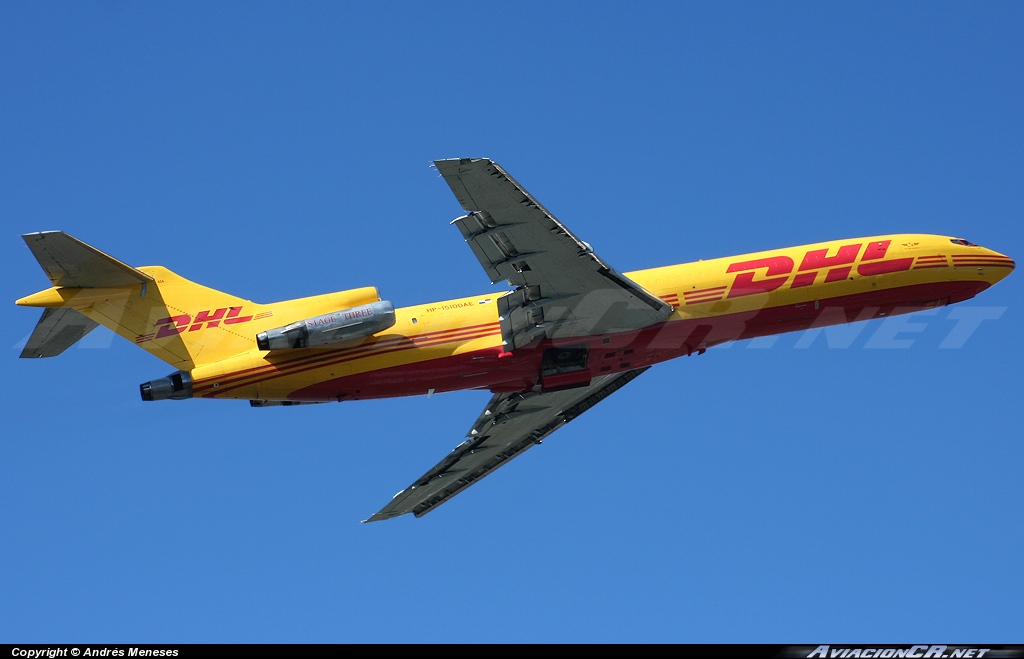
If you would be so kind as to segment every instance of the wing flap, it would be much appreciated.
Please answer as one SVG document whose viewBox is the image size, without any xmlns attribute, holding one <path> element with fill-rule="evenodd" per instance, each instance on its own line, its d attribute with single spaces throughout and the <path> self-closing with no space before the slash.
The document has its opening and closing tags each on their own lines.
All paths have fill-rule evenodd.
<svg viewBox="0 0 1024 659">
<path fill-rule="evenodd" d="M 396 495 L 389 504 L 365 521 L 370 522 L 392 518 L 411 512 L 417 517 L 421 517 L 533 446 L 540 443 L 549 435 L 628 383 L 650 367 L 596 378 L 589 387 L 543 394 L 532 392 L 494 395 L 473 426 L 464 442 L 406 489 Z"/>
</svg>

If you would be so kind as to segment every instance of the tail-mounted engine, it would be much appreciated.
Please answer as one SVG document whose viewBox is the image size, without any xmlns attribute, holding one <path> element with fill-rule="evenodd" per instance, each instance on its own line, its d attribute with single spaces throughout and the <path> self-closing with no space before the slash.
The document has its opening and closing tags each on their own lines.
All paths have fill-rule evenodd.
<svg viewBox="0 0 1024 659">
<path fill-rule="evenodd" d="M 330 346 L 362 339 L 389 328 L 396 323 L 394 305 L 389 301 L 380 301 L 369 304 L 350 308 L 295 322 L 285 326 L 258 333 L 256 337 L 258 349 L 267 351 L 287 349 Z"/>
<path fill-rule="evenodd" d="M 193 383 L 190 373 L 180 370 L 164 378 L 140 384 L 140 393 L 143 401 L 150 401 L 168 399 L 181 400 L 193 397 Z"/>
</svg>

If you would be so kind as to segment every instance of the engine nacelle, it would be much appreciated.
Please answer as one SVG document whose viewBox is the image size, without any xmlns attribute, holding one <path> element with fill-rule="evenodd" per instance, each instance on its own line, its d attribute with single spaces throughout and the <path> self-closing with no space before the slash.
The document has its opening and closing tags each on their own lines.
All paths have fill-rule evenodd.
<svg viewBox="0 0 1024 659">
<path fill-rule="evenodd" d="M 141 384 L 139 389 L 143 401 L 150 401 L 167 399 L 180 400 L 187 399 L 193 397 L 193 383 L 191 375 L 187 372 L 180 370 L 164 378 Z"/>
<path fill-rule="evenodd" d="M 362 339 L 389 328 L 396 323 L 394 305 L 389 301 L 379 301 L 373 303 L 350 308 L 295 322 L 285 326 L 258 333 L 256 337 L 259 350 L 273 350 L 329 346 Z"/>
</svg>

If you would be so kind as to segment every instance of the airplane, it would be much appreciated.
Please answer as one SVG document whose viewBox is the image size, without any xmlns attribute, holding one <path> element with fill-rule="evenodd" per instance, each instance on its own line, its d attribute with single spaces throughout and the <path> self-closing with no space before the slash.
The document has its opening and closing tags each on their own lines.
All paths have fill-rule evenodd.
<svg viewBox="0 0 1024 659">
<path fill-rule="evenodd" d="M 419 518 L 535 445 L 661 361 L 697 354 L 726 342 L 907 313 L 968 300 L 1006 277 L 1016 265 L 1011 258 L 958 237 L 918 234 L 886 235 L 826 242 L 624 273 L 616 271 L 557 219 L 495 162 L 484 158 L 437 160 L 433 163 L 467 213 L 453 220 L 493 285 L 506 280 L 511 290 L 399 308 L 368 287 L 267 304 L 255 303 L 191 282 L 161 266 L 131 267 L 58 230 L 22 236 L 54 286 L 18 300 L 15 304 L 45 309 L 20 357 L 53 357 L 101 324 L 179 370 L 139 386 L 142 400 L 242 399 L 261 407 L 419 395 L 470 389 L 493 394 L 461 444 L 366 521 L 379 521 L 410 513 Z"/>
</svg>

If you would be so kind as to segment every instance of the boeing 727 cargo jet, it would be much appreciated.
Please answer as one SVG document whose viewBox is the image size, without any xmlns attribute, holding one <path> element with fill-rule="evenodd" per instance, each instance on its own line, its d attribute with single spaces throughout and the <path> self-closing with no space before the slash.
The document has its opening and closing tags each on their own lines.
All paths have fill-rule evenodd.
<svg viewBox="0 0 1024 659">
<path fill-rule="evenodd" d="M 491 282 L 507 281 L 512 290 L 397 309 L 370 287 L 268 304 L 255 303 L 193 283 L 161 266 L 131 267 L 59 231 L 23 235 L 53 286 L 16 302 L 45 310 L 21 357 L 57 356 L 100 323 L 179 370 L 140 386 L 143 400 L 202 398 L 248 400 L 255 407 L 418 395 L 466 389 L 489 390 L 493 395 L 461 444 L 366 521 L 376 521 L 407 514 L 424 515 L 551 434 L 658 363 L 731 341 L 911 312 L 968 300 L 1004 278 L 1015 266 L 1010 258 L 957 237 L 906 234 L 847 239 L 620 274 L 552 215 L 501 167 L 488 159 L 454 159 L 434 162 L 466 213 L 454 221 Z"/>
</svg>

